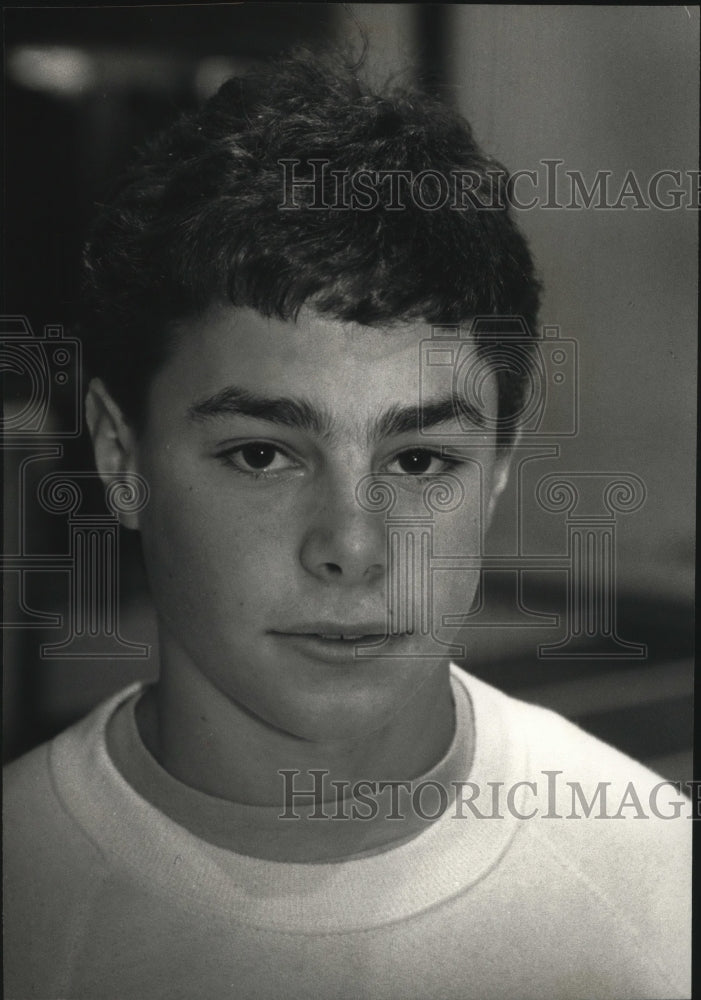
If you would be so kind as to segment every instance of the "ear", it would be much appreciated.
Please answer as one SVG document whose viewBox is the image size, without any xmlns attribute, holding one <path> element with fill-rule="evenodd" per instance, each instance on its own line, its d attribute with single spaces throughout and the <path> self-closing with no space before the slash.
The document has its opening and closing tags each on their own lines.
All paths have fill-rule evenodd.
<svg viewBox="0 0 701 1000">
<path fill-rule="evenodd" d="M 513 442 L 506 448 L 500 450 L 496 457 L 490 494 L 487 507 L 487 527 L 490 525 L 499 499 L 505 489 L 508 482 L 515 449 L 520 439 L 521 433 L 519 429 L 515 435 Z"/>
<path fill-rule="evenodd" d="M 136 472 L 136 444 L 134 432 L 124 418 L 121 410 L 100 379 L 92 379 L 89 384 L 85 405 L 86 420 L 92 440 L 97 470 L 105 486 L 117 480 L 126 472 Z M 119 522 L 127 528 L 138 529 L 138 513 L 121 513 Z"/>
</svg>

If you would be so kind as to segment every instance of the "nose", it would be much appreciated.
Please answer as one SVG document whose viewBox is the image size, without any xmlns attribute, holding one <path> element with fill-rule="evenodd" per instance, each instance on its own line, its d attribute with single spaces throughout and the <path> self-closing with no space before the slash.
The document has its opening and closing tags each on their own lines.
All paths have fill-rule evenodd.
<svg viewBox="0 0 701 1000">
<path fill-rule="evenodd" d="M 356 482 L 351 476 L 329 478 L 326 482 L 317 484 L 308 525 L 301 544 L 300 560 L 305 570 L 324 582 L 334 583 L 345 586 L 370 585 L 383 578 L 386 565 L 386 535 L 383 515 L 363 510 L 356 497 Z"/>
</svg>

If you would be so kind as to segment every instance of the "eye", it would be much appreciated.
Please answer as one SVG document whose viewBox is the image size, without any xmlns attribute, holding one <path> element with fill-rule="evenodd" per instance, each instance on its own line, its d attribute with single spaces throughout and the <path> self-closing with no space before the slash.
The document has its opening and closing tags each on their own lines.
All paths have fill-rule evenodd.
<svg viewBox="0 0 701 1000">
<path fill-rule="evenodd" d="M 458 464 L 455 460 L 442 457 L 441 455 L 426 449 L 415 448 L 404 451 L 395 456 L 389 467 L 389 471 L 397 471 L 406 475 L 425 476 L 436 475 L 444 473 Z"/>
<path fill-rule="evenodd" d="M 285 452 L 277 446 L 265 441 L 252 441 L 227 450 L 216 457 L 226 466 L 233 467 L 235 471 L 255 477 L 270 475 L 299 467 L 298 463 Z"/>
<path fill-rule="evenodd" d="M 239 460 L 251 469 L 257 471 L 261 471 L 267 468 L 273 464 L 278 453 L 276 448 L 264 442 L 256 442 L 241 447 L 238 453 Z"/>
</svg>

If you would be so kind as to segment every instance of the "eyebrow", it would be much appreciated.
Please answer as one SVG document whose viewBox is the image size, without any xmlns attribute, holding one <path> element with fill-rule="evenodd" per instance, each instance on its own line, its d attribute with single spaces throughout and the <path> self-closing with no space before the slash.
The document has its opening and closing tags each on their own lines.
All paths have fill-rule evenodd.
<svg viewBox="0 0 701 1000">
<path fill-rule="evenodd" d="M 235 386 L 228 386 L 212 396 L 192 405 L 188 411 L 188 418 L 197 421 L 229 416 L 243 416 L 313 433 L 321 437 L 329 436 L 333 422 L 330 414 L 303 398 L 283 397 L 266 397 Z"/>
<path fill-rule="evenodd" d="M 243 416 L 311 433 L 321 438 L 331 438 L 334 434 L 334 420 L 329 411 L 318 407 L 303 397 L 266 397 L 235 386 L 228 386 L 213 395 L 189 406 L 188 417 L 197 422 L 229 416 Z M 481 410 L 456 393 L 451 393 L 430 400 L 419 406 L 392 406 L 371 421 L 367 429 L 367 440 L 372 441 L 439 426 L 444 423 L 455 422 L 465 418 L 480 429 L 487 426 L 486 416 Z"/>
<path fill-rule="evenodd" d="M 373 425 L 372 436 L 377 438 L 388 437 L 418 430 L 432 428 L 445 423 L 460 421 L 462 416 L 478 427 L 485 428 L 487 423 L 485 414 L 456 393 L 451 393 L 436 399 L 430 400 L 419 406 L 398 407 L 392 405 Z"/>
</svg>

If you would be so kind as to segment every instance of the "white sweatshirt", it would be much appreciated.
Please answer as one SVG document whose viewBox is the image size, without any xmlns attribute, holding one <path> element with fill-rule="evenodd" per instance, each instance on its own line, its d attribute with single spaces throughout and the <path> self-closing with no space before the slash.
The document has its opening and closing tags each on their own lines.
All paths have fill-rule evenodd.
<svg viewBox="0 0 701 1000">
<path fill-rule="evenodd" d="M 7 1000 L 200 1000 L 468 1000 L 561 1000 L 690 997 L 690 941 L 691 823 L 689 803 L 659 777 L 551 712 L 518 702 L 453 667 L 457 730 L 449 756 L 465 754 L 464 782 L 442 816 L 412 839 L 350 860 L 316 863 L 271 862 L 218 847 L 168 816 L 132 788 L 110 757 L 105 736 L 108 722 L 122 705 L 123 743 L 164 790 L 173 782 L 141 745 L 132 710 L 140 692 L 133 687 L 107 701 L 83 721 L 9 767 L 5 785 L 5 971 Z M 208 810 L 210 797 L 188 788 L 184 797 Z M 466 753 L 470 710 L 474 726 L 474 755 Z M 246 822 L 252 807 L 238 807 Z"/>
</svg>

